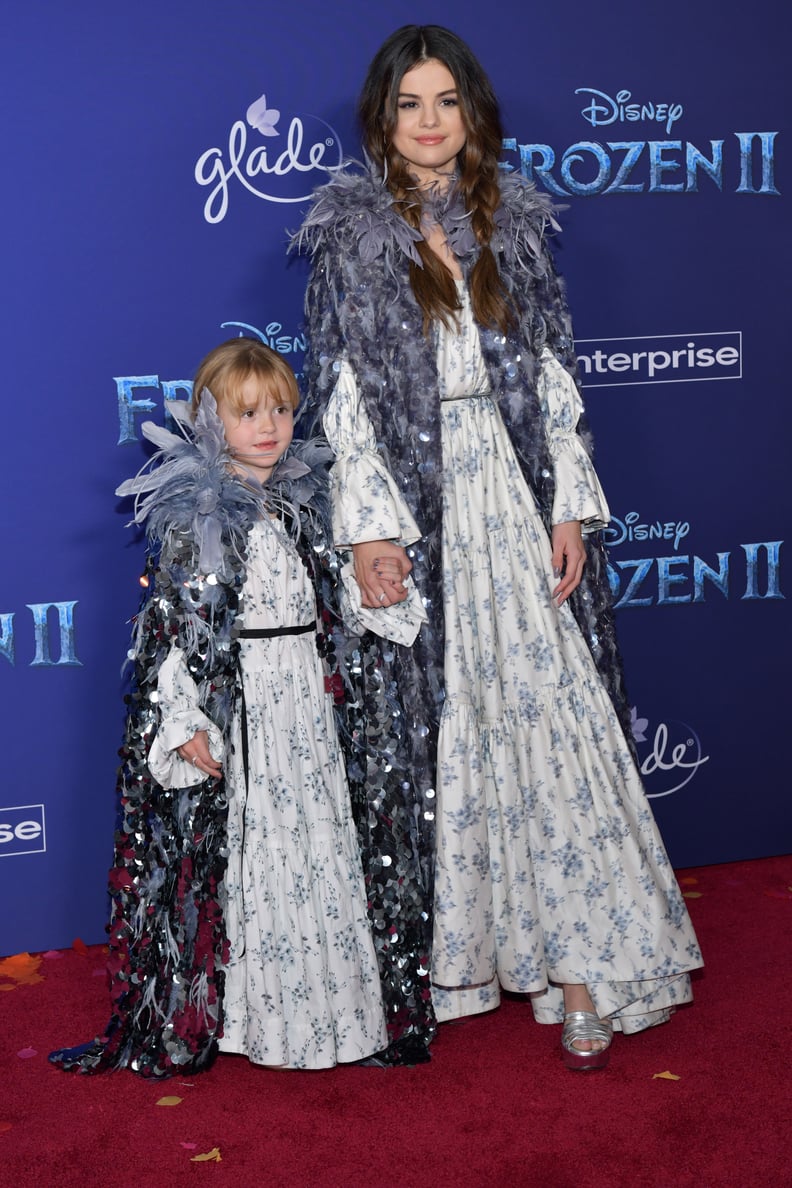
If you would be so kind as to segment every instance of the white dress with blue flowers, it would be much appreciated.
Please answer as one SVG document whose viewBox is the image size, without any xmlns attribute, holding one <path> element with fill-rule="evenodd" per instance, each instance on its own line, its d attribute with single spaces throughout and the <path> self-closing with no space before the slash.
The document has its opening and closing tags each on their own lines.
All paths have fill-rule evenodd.
<svg viewBox="0 0 792 1188">
<path fill-rule="evenodd" d="M 492 398 L 466 289 L 459 285 L 463 308 L 459 330 L 438 330 L 443 466 L 443 569 L 446 694 L 438 744 L 437 855 L 432 983 L 437 1018 L 446 1020 L 491 1009 L 499 1003 L 500 989 L 531 994 L 535 1017 L 544 1023 L 563 1019 L 562 983 L 586 983 L 600 1017 L 610 1016 L 618 1030 L 633 1031 L 664 1021 L 675 1006 L 690 999 L 689 971 L 702 963 L 696 938 L 620 725 L 571 610 L 552 602 L 553 578 L 547 533 Z M 422 535 L 381 461 L 350 365 L 345 361 L 324 424 L 337 459 L 333 469 L 335 536 L 338 545 L 388 538 L 407 546 Z M 575 431 L 581 408 L 579 394 L 567 373 L 546 349 L 540 385 L 557 486 L 553 523 L 579 519 L 590 532 L 606 523 L 610 515 L 596 475 Z M 389 636 L 389 611 L 384 609 L 380 634 Z"/>
<path fill-rule="evenodd" d="M 228 795 L 228 866 L 223 895 L 225 926 L 231 949 L 225 979 L 221 1051 L 245 1054 L 256 1064 L 295 1068 L 320 1068 L 367 1058 L 387 1045 L 379 976 L 367 915 L 365 885 L 331 699 L 327 694 L 313 631 L 240 640 L 240 666 L 244 700 L 232 728 L 232 748 L 224 757 L 221 734 L 197 707 L 195 686 L 178 649 L 173 649 L 158 675 L 161 722 L 148 759 L 152 772 L 163 786 L 187 787 L 202 778 L 175 750 L 201 728 L 208 731 L 213 754 L 224 762 Z M 311 580 L 294 547 L 272 525 L 261 521 L 249 532 L 242 618 L 244 629 L 274 630 L 310 624 L 317 616 Z M 247 773 L 244 764 L 243 728 L 246 733 Z"/>
</svg>

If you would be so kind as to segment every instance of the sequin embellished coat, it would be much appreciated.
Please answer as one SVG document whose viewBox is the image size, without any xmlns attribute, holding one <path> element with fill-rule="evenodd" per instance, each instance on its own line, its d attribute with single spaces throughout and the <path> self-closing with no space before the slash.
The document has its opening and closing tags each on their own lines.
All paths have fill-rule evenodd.
<svg viewBox="0 0 792 1188">
<path fill-rule="evenodd" d="M 434 1027 L 427 978 L 432 890 L 433 803 L 438 726 L 443 697 L 444 624 L 442 611 L 440 398 L 434 335 L 423 333 L 423 316 L 409 285 L 409 263 L 420 261 L 414 246 L 418 233 L 401 218 L 385 185 L 373 172 L 345 172 L 318 191 L 294 246 L 310 254 L 312 267 L 306 298 L 306 320 L 309 343 L 305 372 L 307 395 L 319 429 L 344 359 L 351 365 L 380 456 L 424 535 L 411 552 L 414 579 L 427 607 L 428 619 L 412 648 L 391 644 L 370 634 L 362 636 L 359 675 L 367 745 L 369 846 L 364 843 L 364 869 L 376 871 L 384 921 L 393 921 L 394 946 L 381 934 L 382 965 L 403 970 L 401 1008 L 416 1046 L 428 1045 Z M 547 241 L 555 225 L 549 201 L 517 177 L 503 176 L 492 249 L 518 319 L 509 334 L 478 326 L 490 387 L 549 534 L 554 493 L 553 470 L 537 388 L 541 353 L 546 346 L 577 382 L 572 329 L 563 289 Z M 588 556 L 583 582 L 569 601 L 629 737 L 629 720 L 614 629 L 603 548 L 597 533 L 585 537 Z M 453 190 L 434 212 L 468 280 L 479 249 L 458 194 Z M 408 845 L 394 846 L 388 835 L 390 820 L 409 823 Z"/>
<path fill-rule="evenodd" d="M 111 904 L 108 968 L 113 1015 L 103 1035 L 92 1043 L 52 1053 L 51 1062 L 80 1073 L 128 1067 L 147 1077 L 198 1072 L 213 1062 L 222 1025 L 224 973 L 229 953 L 220 892 L 227 864 L 225 781 L 209 779 L 189 787 L 165 789 L 152 778 L 147 759 L 158 725 L 158 675 L 173 646 L 180 649 L 198 692 L 198 706 L 227 737 L 239 692 L 237 622 L 246 572 L 246 543 L 251 526 L 266 512 L 277 516 L 294 537 L 320 596 L 333 587 L 326 523 L 326 450 L 299 444 L 282 460 L 266 487 L 242 481 L 230 471 L 219 419 L 198 416 L 195 439 L 189 431 L 183 438 L 150 424 L 143 430 L 161 449 L 158 467 L 119 488 L 119 494 L 137 494 L 137 521 L 146 523 L 150 549 L 143 581 L 147 589 L 136 619 L 130 656 L 135 664 L 117 783 L 118 811 L 113 864 L 109 877 Z"/>
</svg>

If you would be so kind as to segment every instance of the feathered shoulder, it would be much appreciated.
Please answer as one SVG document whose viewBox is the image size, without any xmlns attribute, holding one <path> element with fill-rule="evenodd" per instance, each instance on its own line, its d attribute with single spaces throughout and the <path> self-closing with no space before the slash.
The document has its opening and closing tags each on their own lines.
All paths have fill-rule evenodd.
<svg viewBox="0 0 792 1188">
<path fill-rule="evenodd" d="M 549 196 L 537 190 L 534 184 L 514 173 L 502 173 L 500 180 L 501 203 L 493 218 L 497 229 L 491 245 L 496 252 L 502 252 L 509 261 L 516 260 L 525 262 L 526 254 L 540 261 L 545 249 L 545 241 L 548 231 L 560 231 L 560 226 L 556 218 L 557 209 Z"/>
<path fill-rule="evenodd" d="M 421 263 L 414 244 L 422 238 L 420 232 L 409 226 L 396 209 L 390 191 L 373 169 L 361 166 L 356 170 L 346 169 L 335 174 L 330 182 L 315 191 L 311 205 L 300 229 L 291 239 L 291 249 L 312 255 L 336 244 L 346 253 L 354 248 L 363 264 L 369 264 L 384 256 L 387 262 L 395 248 L 417 263 Z"/>
<path fill-rule="evenodd" d="M 396 257 L 402 254 L 416 263 L 421 264 L 415 245 L 422 235 L 404 220 L 394 205 L 393 197 L 382 179 L 371 167 L 362 167 L 357 171 L 347 170 L 337 173 L 329 183 L 315 191 L 313 201 L 300 230 L 291 240 L 291 249 L 313 255 L 336 248 L 343 257 L 355 256 L 365 266 L 380 260 L 388 271 L 392 270 Z M 519 175 L 503 173 L 500 178 L 501 202 L 494 216 L 496 230 L 490 246 L 510 264 L 516 263 L 535 271 L 544 254 L 544 241 L 548 230 L 560 230 L 552 200 Z M 469 215 L 457 189 L 453 186 L 445 193 L 422 195 L 423 206 L 431 208 L 432 218 L 444 227 L 453 250 L 460 260 L 472 255 L 479 249 Z"/>
<path fill-rule="evenodd" d="M 141 426 L 144 437 L 158 448 L 156 453 L 136 476 L 117 487 L 116 495 L 134 497 L 134 524 L 144 525 L 149 541 L 158 548 L 173 546 L 185 538 L 190 540 L 199 572 L 223 575 L 229 551 L 237 557 L 243 555 L 247 535 L 254 522 L 265 515 L 286 513 L 290 524 L 298 525 L 301 507 L 312 506 L 324 519 L 327 499 L 327 464 L 333 456 L 327 446 L 315 441 L 295 442 L 280 461 L 267 483 L 262 485 L 253 474 L 240 473 L 234 467 L 213 395 L 206 389 L 195 417 L 185 401 L 167 401 L 167 407 L 178 429 L 177 434 L 150 421 Z"/>
</svg>

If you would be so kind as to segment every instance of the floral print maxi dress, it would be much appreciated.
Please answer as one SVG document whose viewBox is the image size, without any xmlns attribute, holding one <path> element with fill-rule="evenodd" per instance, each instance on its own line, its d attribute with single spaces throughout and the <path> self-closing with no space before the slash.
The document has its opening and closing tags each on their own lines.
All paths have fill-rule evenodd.
<svg viewBox="0 0 792 1188">
<path fill-rule="evenodd" d="M 532 995 L 534 1014 L 541 1023 L 563 1019 L 562 982 L 587 984 L 599 1016 L 611 1016 L 616 1028 L 630 1033 L 666 1020 L 675 1006 L 691 999 L 689 971 L 702 963 L 697 941 L 620 725 L 570 608 L 552 603 L 553 578 L 548 537 L 492 398 L 466 288 L 459 284 L 463 308 L 459 329 L 438 331 L 443 467 L 443 591 L 445 623 L 445 700 L 438 743 L 437 842 L 432 989 L 438 1020 L 446 1020 L 491 1009 L 499 1003 L 500 988 Z M 410 544 L 422 535 L 384 468 L 350 365 L 345 361 L 323 424 L 337 458 L 333 469 L 334 529 L 339 546 L 383 538 Z M 575 431 L 582 405 L 575 384 L 549 351 L 544 350 L 540 387 L 557 481 L 553 523 L 577 519 L 590 531 L 602 527 L 610 515 L 596 475 Z M 380 633 L 389 637 L 389 609 L 382 610 Z"/>
<path fill-rule="evenodd" d="M 387 1045 L 378 969 L 368 922 L 363 874 L 331 699 L 327 696 L 313 629 L 303 634 L 276 634 L 282 628 L 308 625 L 317 617 L 311 580 L 295 549 L 272 524 L 261 521 L 250 531 L 242 618 L 244 630 L 276 631 L 268 638 L 241 638 L 240 663 L 244 700 L 233 726 L 231 753 L 224 756 L 229 796 L 228 833 L 229 858 L 223 898 L 230 957 L 225 973 L 221 1051 L 245 1054 L 256 1064 L 293 1068 L 321 1068 L 369 1057 Z M 182 786 L 196 781 L 195 771 L 174 751 L 198 729 L 208 729 L 213 755 L 222 757 L 222 736 L 196 706 L 195 689 L 177 648 L 161 668 L 158 687 L 163 720 L 151 750 L 150 765 L 160 781 Z"/>
</svg>

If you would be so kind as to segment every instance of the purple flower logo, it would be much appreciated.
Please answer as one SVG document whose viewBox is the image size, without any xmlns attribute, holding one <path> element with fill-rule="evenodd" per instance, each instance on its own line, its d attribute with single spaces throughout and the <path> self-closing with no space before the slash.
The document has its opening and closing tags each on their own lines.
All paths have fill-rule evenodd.
<svg viewBox="0 0 792 1188">
<path fill-rule="evenodd" d="M 649 724 L 648 719 L 638 717 L 637 707 L 631 707 L 631 728 L 633 737 L 636 743 L 646 741 L 646 736 L 645 732 Z"/>
<path fill-rule="evenodd" d="M 249 125 L 257 130 L 265 137 L 279 136 L 276 126 L 281 114 L 278 109 L 268 109 L 265 95 L 263 94 L 247 108 L 246 118 Z"/>
</svg>

